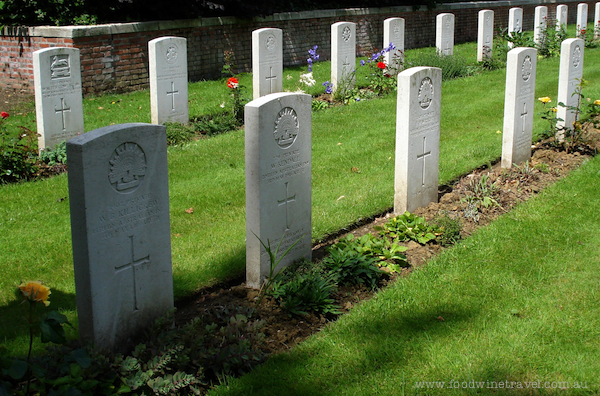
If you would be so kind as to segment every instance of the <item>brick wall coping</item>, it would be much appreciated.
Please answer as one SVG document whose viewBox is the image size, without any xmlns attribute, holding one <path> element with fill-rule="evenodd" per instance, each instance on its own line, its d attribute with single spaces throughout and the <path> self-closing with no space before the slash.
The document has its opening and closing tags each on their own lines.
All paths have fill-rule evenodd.
<svg viewBox="0 0 600 396">
<path fill-rule="evenodd" d="M 122 23 L 87 26 L 67 26 L 5 27 L 0 32 L 3 36 L 72 38 L 131 33 L 148 31 L 229 25 L 242 22 L 237 17 L 211 17 L 207 18 L 165 21 Z M 402 13 L 414 11 L 427 11 L 425 6 L 413 11 L 412 6 L 396 6 L 394 7 L 338 9 L 280 13 L 262 18 L 257 16 L 252 22 L 286 21 L 330 17 L 341 18 L 348 16 L 373 15 L 379 14 Z M 550 4 L 579 3 L 580 0 L 505 0 L 499 1 L 462 2 L 442 4 L 436 7 L 435 11 L 441 11 L 476 8 L 515 6 L 538 4 Z"/>
</svg>

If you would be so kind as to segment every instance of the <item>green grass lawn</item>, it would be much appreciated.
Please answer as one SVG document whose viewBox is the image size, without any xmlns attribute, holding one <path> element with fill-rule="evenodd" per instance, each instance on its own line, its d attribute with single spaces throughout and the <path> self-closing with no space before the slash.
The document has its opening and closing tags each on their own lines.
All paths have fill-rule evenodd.
<svg viewBox="0 0 600 396">
<path fill-rule="evenodd" d="M 215 395 L 487 395 L 597 395 L 600 391 L 600 359 L 600 310 L 598 288 L 600 281 L 600 234 L 598 189 L 600 185 L 600 158 L 596 157 L 564 179 L 441 255 L 381 292 L 288 353 L 277 354 L 259 368 L 239 379 L 231 379 L 210 394 Z M 468 384 L 473 381 L 497 388 L 472 389 L 464 388 L 448 390 L 451 381 Z M 526 382 L 549 382 L 550 389 L 526 389 Z M 499 383 L 507 381 L 513 389 L 500 389 Z M 588 389 L 572 389 L 576 382 Z M 565 387 L 567 382 L 571 389 L 559 390 L 551 386 Z M 445 390 L 432 382 L 445 382 Z"/>
<path fill-rule="evenodd" d="M 243 275 L 245 262 L 244 133 L 239 130 L 168 149 L 172 248 L 175 295 L 178 300 L 205 286 Z M 358 221 L 392 208 L 393 186 L 396 97 L 390 96 L 381 99 L 357 102 L 347 106 L 329 108 L 313 113 L 313 240 L 319 240 Z M 60 309 L 76 324 L 76 320 L 67 181 L 66 174 L 54 178 L 0 187 L 0 258 L 4 272 L 0 280 L 0 317 L 12 319 L 0 321 L 0 353 L 14 354 L 25 349 L 24 324 L 18 318 L 22 309 L 13 292 L 21 280 L 41 280 L 52 288 L 51 307 Z M 496 132 L 502 128 L 505 70 L 497 70 L 469 77 L 443 82 L 440 160 L 440 184 L 444 184 L 477 167 L 496 160 L 500 157 L 502 135 Z M 84 101 L 86 130 L 114 123 L 150 121 L 148 91 L 90 98 Z M 228 100 L 228 90 L 223 82 L 208 81 L 190 84 L 190 115 L 208 114 L 223 111 L 220 104 Z M 538 62 L 536 95 L 556 97 L 559 59 L 545 59 Z M 585 53 L 585 76 L 590 82 L 585 91 L 587 97 L 600 98 L 599 70 L 600 50 L 592 48 Z M 298 67 L 285 70 L 292 78 L 286 80 L 286 89 L 295 90 L 297 77 L 307 69 Z M 34 128 L 31 111 L 8 119 L 15 125 L 21 123 Z M 327 78 L 329 62 L 315 64 L 315 74 L 318 82 Z M 456 46 L 456 54 L 465 53 L 474 58 L 475 48 L 473 42 Z M 251 94 L 251 75 L 242 75 L 241 82 Z M 545 125 L 539 117 L 533 127 L 538 137 Z M 195 208 L 192 216 L 184 211 L 191 207 Z M 536 112 L 541 111 L 541 103 L 536 103 Z"/>
</svg>

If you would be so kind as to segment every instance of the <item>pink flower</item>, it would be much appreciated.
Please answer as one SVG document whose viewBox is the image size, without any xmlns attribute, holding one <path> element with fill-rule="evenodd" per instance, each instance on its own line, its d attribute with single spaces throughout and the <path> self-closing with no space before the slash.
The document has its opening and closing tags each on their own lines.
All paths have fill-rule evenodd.
<svg viewBox="0 0 600 396">
<path fill-rule="evenodd" d="M 4 111 L 0 112 L 0 117 L 3 117 L 1 118 L 5 119 L 9 117 L 9 113 L 8 113 Z"/>
</svg>

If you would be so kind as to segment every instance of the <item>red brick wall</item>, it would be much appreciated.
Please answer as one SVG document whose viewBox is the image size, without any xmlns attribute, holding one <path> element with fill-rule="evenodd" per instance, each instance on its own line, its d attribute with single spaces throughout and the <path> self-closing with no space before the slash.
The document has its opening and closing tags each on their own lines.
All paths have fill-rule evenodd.
<svg viewBox="0 0 600 396">
<path fill-rule="evenodd" d="M 383 9 L 331 10 L 323 12 L 312 12 L 281 14 L 263 20 L 241 21 L 231 18 L 182 21 L 117 25 L 111 29 L 101 26 L 71 30 L 62 28 L 45 28 L 42 33 L 39 28 L 6 28 L 0 38 L 0 87 L 33 91 L 32 51 L 53 46 L 79 47 L 81 56 L 83 93 L 87 95 L 110 91 L 130 91 L 148 87 L 148 41 L 161 36 L 175 36 L 188 38 L 188 72 L 190 81 L 219 78 L 223 63 L 224 51 L 231 51 L 239 71 L 251 71 L 251 32 L 262 27 L 282 28 L 283 32 L 285 65 L 306 65 L 307 51 L 315 45 L 319 46 L 318 52 L 322 60 L 330 59 L 330 25 L 339 21 L 355 22 L 357 26 L 357 54 L 362 55 L 382 47 L 383 20 L 390 17 L 405 17 L 405 49 L 435 45 L 435 17 L 442 12 L 455 13 L 455 43 L 477 40 L 477 12 L 481 9 L 492 9 L 495 13 L 495 28 L 507 26 L 509 7 L 506 2 L 485 2 L 479 4 L 475 3 L 451 4 L 439 7 L 434 10 L 412 11 L 405 7 Z M 518 6 L 524 9 L 524 30 L 533 30 L 534 9 L 540 1 Z M 565 1 L 569 8 L 569 24 L 575 23 L 578 2 Z M 594 2 L 588 2 L 588 20 L 594 20 Z M 550 18 L 554 17 L 557 4 L 547 4 Z"/>
</svg>

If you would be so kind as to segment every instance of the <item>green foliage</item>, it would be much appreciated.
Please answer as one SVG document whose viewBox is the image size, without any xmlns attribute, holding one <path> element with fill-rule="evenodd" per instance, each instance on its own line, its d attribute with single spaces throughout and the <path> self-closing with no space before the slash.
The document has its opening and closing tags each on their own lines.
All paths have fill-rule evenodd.
<svg viewBox="0 0 600 396">
<path fill-rule="evenodd" d="M 425 244 L 430 241 L 435 240 L 438 230 L 436 226 L 427 224 L 427 223 L 423 217 L 417 216 L 407 211 L 403 214 L 392 218 L 381 227 L 377 227 L 381 235 L 389 238 L 396 242 L 400 242 L 412 240 L 421 244 Z"/>
<path fill-rule="evenodd" d="M 479 71 L 478 67 L 471 65 L 467 59 L 461 56 L 455 55 L 448 55 L 440 56 L 435 53 L 429 52 L 419 52 L 411 56 L 407 56 L 405 60 L 405 67 L 408 68 L 420 66 L 438 67 L 442 69 L 442 80 L 445 81 L 450 79 L 469 76 L 474 74 Z"/>
<path fill-rule="evenodd" d="M 408 248 L 397 243 L 384 238 L 378 238 L 371 234 L 367 233 L 359 238 L 355 238 L 353 234 L 349 234 L 333 246 L 342 250 L 354 250 L 363 255 L 379 260 L 378 266 L 386 267 L 392 272 L 399 272 L 401 268 L 407 266 L 406 256 L 403 254 Z"/>
<path fill-rule="evenodd" d="M 379 260 L 373 257 L 361 254 L 353 248 L 343 248 L 337 245 L 334 245 L 327 250 L 329 255 L 322 260 L 323 267 L 334 275 L 337 283 L 346 285 L 351 284 L 364 284 L 372 289 L 376 288 L 381 277 L 382 273 L 378 265 Z"/>
<path fill-rule="evenodd" d="M 193 125 L 188 124 L 184 124 L 172 122 L 168 122 L 164 124 L 166 127 L 167 145 L 174 146 L 184 144 L 193 140 L 196 136 L 195 129 Z"/>
<path fill-rule="evenodd" d="M 593 31 L 589 31 L 585 28 L 582 28 L 578 37 L 584 40 L 586 49 L 587 48 L 597 48 L 600 44 L 600 40 L 597 39 Z"/>
<path fill-rule="evenodd" d="M 66 141 L 62 141 L 62 142 L 58 144 L 53 148 L 48 148 L 41 150 L 39 156 L 39 160 L 51 166 L 58 164 L 66 164 L 67 162 L 66 145 Z"/>
<path fill-rule="evenodd" d="M 446 247 L 451 246 L 459 242 L 462 238 L 461 233 L 462 229 L 462 225 L 459 217 L 457 216 L 452 217 L 446 211 L 441 215 L 439 215 L 434 218 L 433 222 L 437 227 L 439 234 L 437 237 L 437 242 L 441 245 Z"/>
<path fill-rule="evenodd" d="M 219 114 L 198 116 L 192 118 L 191 122 L 193 130 L 195 130 L 197 134 L 212 136 L 225 133 L 230 132 L 240 127 L 240 122 L 233 116 L 229 113 L 217 113 Z"/>
<path fill-rule="evenodd" d="M 492 183 L 489 179 L 489 173 L 482 175 L 477 181 L 476 178 L 472 178 L 467 186 L 466 185 L 467 196 L 461 200 L 473 205 L 477 208 L 487 208 L 499 205 L 495 198 L 499 192 L 499 188 L 496 181 Z"/>
<path fill-rule="evenodd" d="M 37 170 L 36 162 L 37 158 L 37 137 L 36 133 L 24 127 L 20 127 L 21 131 L 17 136 L 10 135 L 5 129 L 2 124 L 0 127 L 0 184 L 20 181 L 32 178 Z"/>
<path fill-rule="evenodd" d="M 540 29 L 540 43 L 534 46 L 538 49 L 538 55 L 545 57 L 552 57 L 559 56 L 562 42 L 567 38 L 567 34 L 564 25 L 557 30 L 556 27 L 556 22 L 552 23 L 548 22 L 545 28 Z"/>
<path fill-rule="evenodd" d="M 326 101 L 313 99 L 312 102 L 312 111 L 317 111 L 325 109 L 329 107 L 330 105 L 330 103 Z"/>
</svg>

